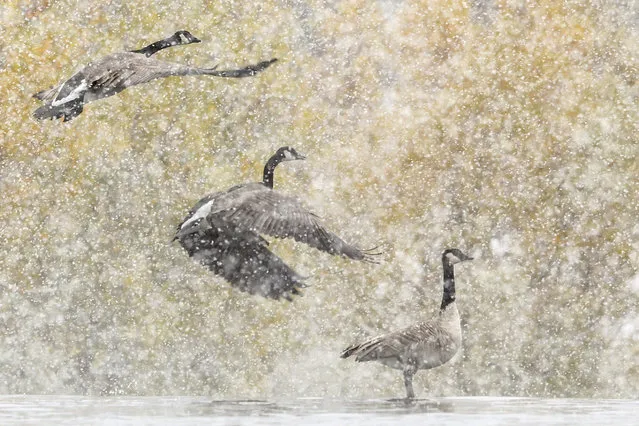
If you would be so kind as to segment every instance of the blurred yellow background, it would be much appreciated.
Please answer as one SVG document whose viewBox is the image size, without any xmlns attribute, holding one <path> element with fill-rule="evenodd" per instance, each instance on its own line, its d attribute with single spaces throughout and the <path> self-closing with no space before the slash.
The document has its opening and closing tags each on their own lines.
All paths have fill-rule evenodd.
<svg viewBox="0 0 639 426">
<path fill-rule="evenodd" d="M 560 397 L 635 397 L 639 391 L 639 163 L 638 129 L 639 11 L 616 3 L 493 1 L 216 1 L 95 2 L 10 0 L 0 7 L 0 96 L 4 110 L 0 138 L 0 393 L 203 395 L 234 397 L 326 396 L 369 397 L 403 394 L 399 374 L 378 364 L 361 365 L 338 359 L 339 351 L 355 340 L 401 327 L 436 314 L 441 294 L 441 251 L 457 246 L 477 259 L 457 268 L 458 296 L 465 340 L 458 361 L 415 376 L 416 393 L 424 395 L 526 395 Z M 271 247 L 311 285 L 291 304 L 242 294 L 195 262 L 170 238 L 190 207 L 206 193 L 260 178 L 265 160 L 282 145 L 291 145 L 308 159 L 277 167 L 275 189 L 298 196 L 338 235 L 365 248 L 383 244 L 382 265 L 368 265 L 335 258 L 293 242 L 273 240 Z M 186 29 L 203 42 L 159 52 L 158 59 L 208 67 L 235 68 L 277 56 L 280 61 L 256 77 L 237 80 L 206 77 L 170 78 L 131 88 L 116 96 L 87 105 L 73 122 L 35 121 L 30 114 L 41 104 L 30 95 L 60 82 L 91 61 L 116 51 L 136 49 Z"/>
</svg>

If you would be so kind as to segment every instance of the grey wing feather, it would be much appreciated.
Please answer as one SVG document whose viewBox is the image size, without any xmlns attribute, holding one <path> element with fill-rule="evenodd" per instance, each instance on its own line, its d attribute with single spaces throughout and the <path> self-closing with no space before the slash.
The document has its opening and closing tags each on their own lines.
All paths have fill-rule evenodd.
<svg viewBox="0 0 639 426">
<path fill-rule="evenodd" d="M 275 299 L 284 298 L 291 301 L 293 295 L 300 294 L 299 288 L 304 287 L 303 278 L 296 273 L 268 249 L 266 241 L 256 234 L 250 231 L 239 232 L 234 228 L 220 221 L 211 222 L 206 218 L 198 218 L 179 230 L 176 237 L 189 255 L 207 267 L 216 274 L 220 275 L 237 288 L 242 291 Z"/>
<path fill-rule="evenodd" d="M 48 102 L 53 100 L 56 96 L 57 93 L 59 89 L 59 86 L 58 86 L 47 89 L 46 89 L 33 94 L 33 97 L 42 101 Z"/>
<path fill-rule="evenodd" d="M 213 214 L 222 218 L 225 222 L 233 224 L 244 229 L 248 229 L 278 238 L 291 238 L 315 248 L 333 255 L 340 255 L 357 260 L 370 261 L 368 255 L 356 247 L 348 244 L 336 235 L 326 230 L 319 220 L 318 216 L 306 210 L 297 199 L 276 192 L 260 184 L 259 186 L 249 185 L 242 187 L 241 191 L 229 192 L 229 199 L 221 203 Z"/>
<path fill-rule="evenodd" d="M 185 74 L 189 68 L 184 66 L 157 61 L 150 62 L 150 58 L 135 58 L 135 60 L 128 62 L 117 67 L 110 68 L 106 67 L 99 70 L 101 72 L 91 74 L 87 79 L 87 83 L 91 92 L 103 92 L 107 96 L 118 93 L 129 87 L 145 83 L 160 78 L 176 75 Z"/>
<path fill-rule="evenodd" d="M 88 65 L 64 83 L 55 99 L 63 99 L 79 86 L 84 79 L 86 83 L 88 92 L 100 95 L 92 99 L 107 97 L 120 92 L 129 87 L 148 82 L 160 78 L 176 75 L 187 75 L 192 68 L 184 65 L 169 63 L 129 52 L 122 52 L 105 57 L 94 63 Z"/>
<path fill-rule="evenodd" d="M 355 354 L 358 362 L 374 361 L 386 358 L 396 358 L 401 357 L 415 345 L 419 345 L 423 346 L 432 345 L 434 349 L 438 344 L 436 327 L 430 323 L 419 323 L 402 330 L 373 338 L 360 344 L 353 345 L 343 351 L 340 357 L 345 358 Z"/>
</svg>

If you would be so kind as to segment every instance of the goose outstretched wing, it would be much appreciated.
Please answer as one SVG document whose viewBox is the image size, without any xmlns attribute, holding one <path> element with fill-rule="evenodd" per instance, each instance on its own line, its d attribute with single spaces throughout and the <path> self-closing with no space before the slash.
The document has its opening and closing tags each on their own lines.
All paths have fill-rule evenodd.
<svg viewBox="0 0 639 426">
<path fill-rule="evenodd" d="M 233 227 L 221 221 L 199 217 L 181 226 L 176 236 L 180 243 L 190 256 L 209 268 L 212 272 L 223 277 L 233 286 L 242 291 L 274 299 L 284 298 L 292 301 L 292 296 L 300 294 L 299 289 L 304 287 L 303 278 L 294 271 L 268 249 L 268 243 L 256 233 L 247 230 L 239 232 Z"/>
<path fill-rule="evenodd" d="M 92 91 L 112 91 L 116 93 L 126 88 L 152 81 L 156 79 L 174 76 L 199 75 L 207 75 L 230 78 L 241 78 L 254 76 L 267 68 L 278 59 L 273 59 L 239 69 L 229 70 L 220 70 L 216 68 L 203 68 L 191 67 L 186 65 L 162 61 L 154 58 L 150 58 L 129 52 L 122 52 L 109 59 L 108 63 L 95 67 L 96 71 L 92 72 L 88 84 Z"/>
<path fill-rule="evenodd" d="M 167 62 L 130 52 L 120 52 L 106 57 L 84 68 L 62 84 L 52 103 L 55 106 L 60 103 L 83 97 L 87 91 L 92 94 L 92 100 L 107 97 L 120 92 L 129 87 L 149 82 L 153 80 L 172 76 L 203 75 L 237 78 L 254 76 L 268 67 L 278 59 L 273 59 L 240 69 L 232 70 L 220 70 L 213 68 L 196 68 L 181 64 Z M 45 97 L 44 91 L 33 96 Z"/>
<path fill-rule="evenodd" d="M 336 235 L 328 231 L 321 223 L 318 216 L 309 211 L 295 198 L 281 194 L 261 184 L 256 183 L 242 186 L 228 192 L 223 197 L 219 197 L 211 208 L 209 215 L 237 228 L 248 230 L 278 238 L 291 238 L 315 248 L 333 255 L 339 255 L 360 261 L 375 262 L 370 253 L 347 243 Z"/>
</svg>

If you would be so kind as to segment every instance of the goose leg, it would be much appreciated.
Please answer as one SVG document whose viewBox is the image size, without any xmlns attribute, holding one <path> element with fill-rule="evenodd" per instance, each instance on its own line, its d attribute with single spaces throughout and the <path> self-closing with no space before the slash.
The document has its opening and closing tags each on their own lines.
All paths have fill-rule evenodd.
<svg viewBox="0 0 639 426">
<path fill-rule="evenodd" d="M 414 369 L 413 369 L 409 367 L 405 367 L 403 371 L 404 377 L 404 382 L 407 394 L 407 399 L 414 399 L 415 397 L 414 391 L 413 389 L 412 382 L 413 376 L 415 372 Z"/>
</svg>

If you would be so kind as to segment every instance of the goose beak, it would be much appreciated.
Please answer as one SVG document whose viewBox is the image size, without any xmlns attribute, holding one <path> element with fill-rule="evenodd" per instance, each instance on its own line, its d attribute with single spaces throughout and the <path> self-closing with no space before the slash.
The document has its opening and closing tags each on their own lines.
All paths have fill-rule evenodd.
<svg viewBox="0 0 639 426">
<path fill-rule="evenodd" d="M 202 41 L 199 39 L 194 37 L 192 41 L 192 43 L 199 43 Z"/>
</svg>

